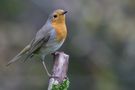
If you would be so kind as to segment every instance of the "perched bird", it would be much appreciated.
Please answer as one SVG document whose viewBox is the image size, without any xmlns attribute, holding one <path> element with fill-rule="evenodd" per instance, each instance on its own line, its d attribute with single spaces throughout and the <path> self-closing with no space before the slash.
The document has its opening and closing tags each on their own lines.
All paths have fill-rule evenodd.
<svg viewBox="0 0 135 90">
<path fill-rule="evenodd" d="M 43 27 L 36 33 L 36 35 L 32 41 L 18 54 L 10 61 L 8 62 L 7 66 L 16 61 L 22 58 L 25 60 L 27 60 L 27 59 L 32 57 L 36 54 L 38 54 L 41 58 L 43 65 L 49 77 L 50 75 L 46 67 L 45 63 L 44 59 L 45 61 L 45 57 L 48 53 L 49 54 L 53 53 L 61 47 L 65 40 L 67 35 L 67 30 L 65 22 L 65 14 L 68 12 L 61 9 L 58 9 L 56 10 L 49 16 L 47 21 Z"/>
</svg>

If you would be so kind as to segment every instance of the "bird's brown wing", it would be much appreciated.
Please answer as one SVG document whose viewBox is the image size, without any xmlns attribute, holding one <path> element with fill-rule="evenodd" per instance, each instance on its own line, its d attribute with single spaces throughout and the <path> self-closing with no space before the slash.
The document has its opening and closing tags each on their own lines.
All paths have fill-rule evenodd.
<svg viewBox="0 0 135 90">
<path fill-rule="evenodd" d="M 41 37 L 40 38 L 35 40 L 34 38 L 29 45 L 28 45 L 18 54 L 11 60 L 8 62 L 6 66 L 8 66 L 13 63 L 20 59 L 20 58 L 24 58 L 22 57 L 26 58 L 23 60 L 25 61 L 30 57 L 41 48 L 43 44 L 47 43 L 48 39 L 49 41 L 50 35 L 49 34 L 45 35 L 47 36 Z"/>
<path fill-rule="evenodd" d="M 46 23 L 37 33 L 35 37 L 30 43 L 29 45 L 28 45 L 18 54 L 11 60 L 8 62 L 7 66 L 13 63 L 21 58 L 25 58 L 25 60 L 29 58 L 30 57 L 35 53 L 41 48 L 43 44 L 46 44 L 50 37 L 50 32 L 52 29 L 51 25 L 48 23 Z"/>
<path fill-rule="evenodd" d="M 31 43 L 31 47 L 30 48 L 26 54 L 26 56 L 24 60 L 25 61 L 34 54 L 38 52 L 42 46 L 46 44 L 50 37 L 49 33 L 47 36 L 46 34 L 46 36 L 39 39 L 40 40 L 35 40 Z"/>
</svg>

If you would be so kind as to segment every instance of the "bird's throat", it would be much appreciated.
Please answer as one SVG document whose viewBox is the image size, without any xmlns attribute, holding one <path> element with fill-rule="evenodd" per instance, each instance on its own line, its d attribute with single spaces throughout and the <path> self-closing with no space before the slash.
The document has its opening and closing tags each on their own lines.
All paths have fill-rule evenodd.
<svg viewBox="0 0 135 90">
<path fill-rule="evenodd" d="M 67 31 L 65 23 L 62 23 L 58 24 L 54 23 L 52 24 L 54 29 L 55 29 L 56 33 L 56 37 L 59 42 L 63 41 L 66 37 L 67 35 Z"/>
</svg>

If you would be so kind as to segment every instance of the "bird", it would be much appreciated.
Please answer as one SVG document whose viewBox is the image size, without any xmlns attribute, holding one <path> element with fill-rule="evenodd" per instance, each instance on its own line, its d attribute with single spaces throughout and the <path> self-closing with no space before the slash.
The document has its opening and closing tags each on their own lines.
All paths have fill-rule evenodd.
<svg viewBox="0 0 135 90">
<path fill-rule="evenodd" d="M 49 16 L 46 22 L 42 27 L 40 30 L 38 30 L 35 36 L 30 43 L 11 60 L 7 63 L 7 67 L 8 66 L 13 63 L 19 60 L 25 60 L 29 59 L 34 56 L 37 55 L 39 56 L 41 60 L 46 72 L 48 76 L 52 76 L 51 75 L 48 70 L 45 63 L 45 59 L 46 55 L 56 52 L 63 44 L 67 36 L 67 31 L 66 22 L 65 18 L 66 20 L 66 13 L 68 12 L 62 9 L 56 9 L 58 10 L 54 10 Z"/>
</svg>

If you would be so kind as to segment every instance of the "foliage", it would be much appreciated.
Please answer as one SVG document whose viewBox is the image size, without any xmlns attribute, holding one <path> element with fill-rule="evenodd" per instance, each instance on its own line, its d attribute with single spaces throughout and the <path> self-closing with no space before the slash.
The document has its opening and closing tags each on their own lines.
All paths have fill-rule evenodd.
<svg viewBox="0 0 135 90">
<path fill-rule="evenodd" d="M 64 80 L 61 84 L 55 85 L 53 85 L 52 90 L 67 90 L 69 86 L 69 82 L 70 84 L 69 79 Z"/>
</svg>

